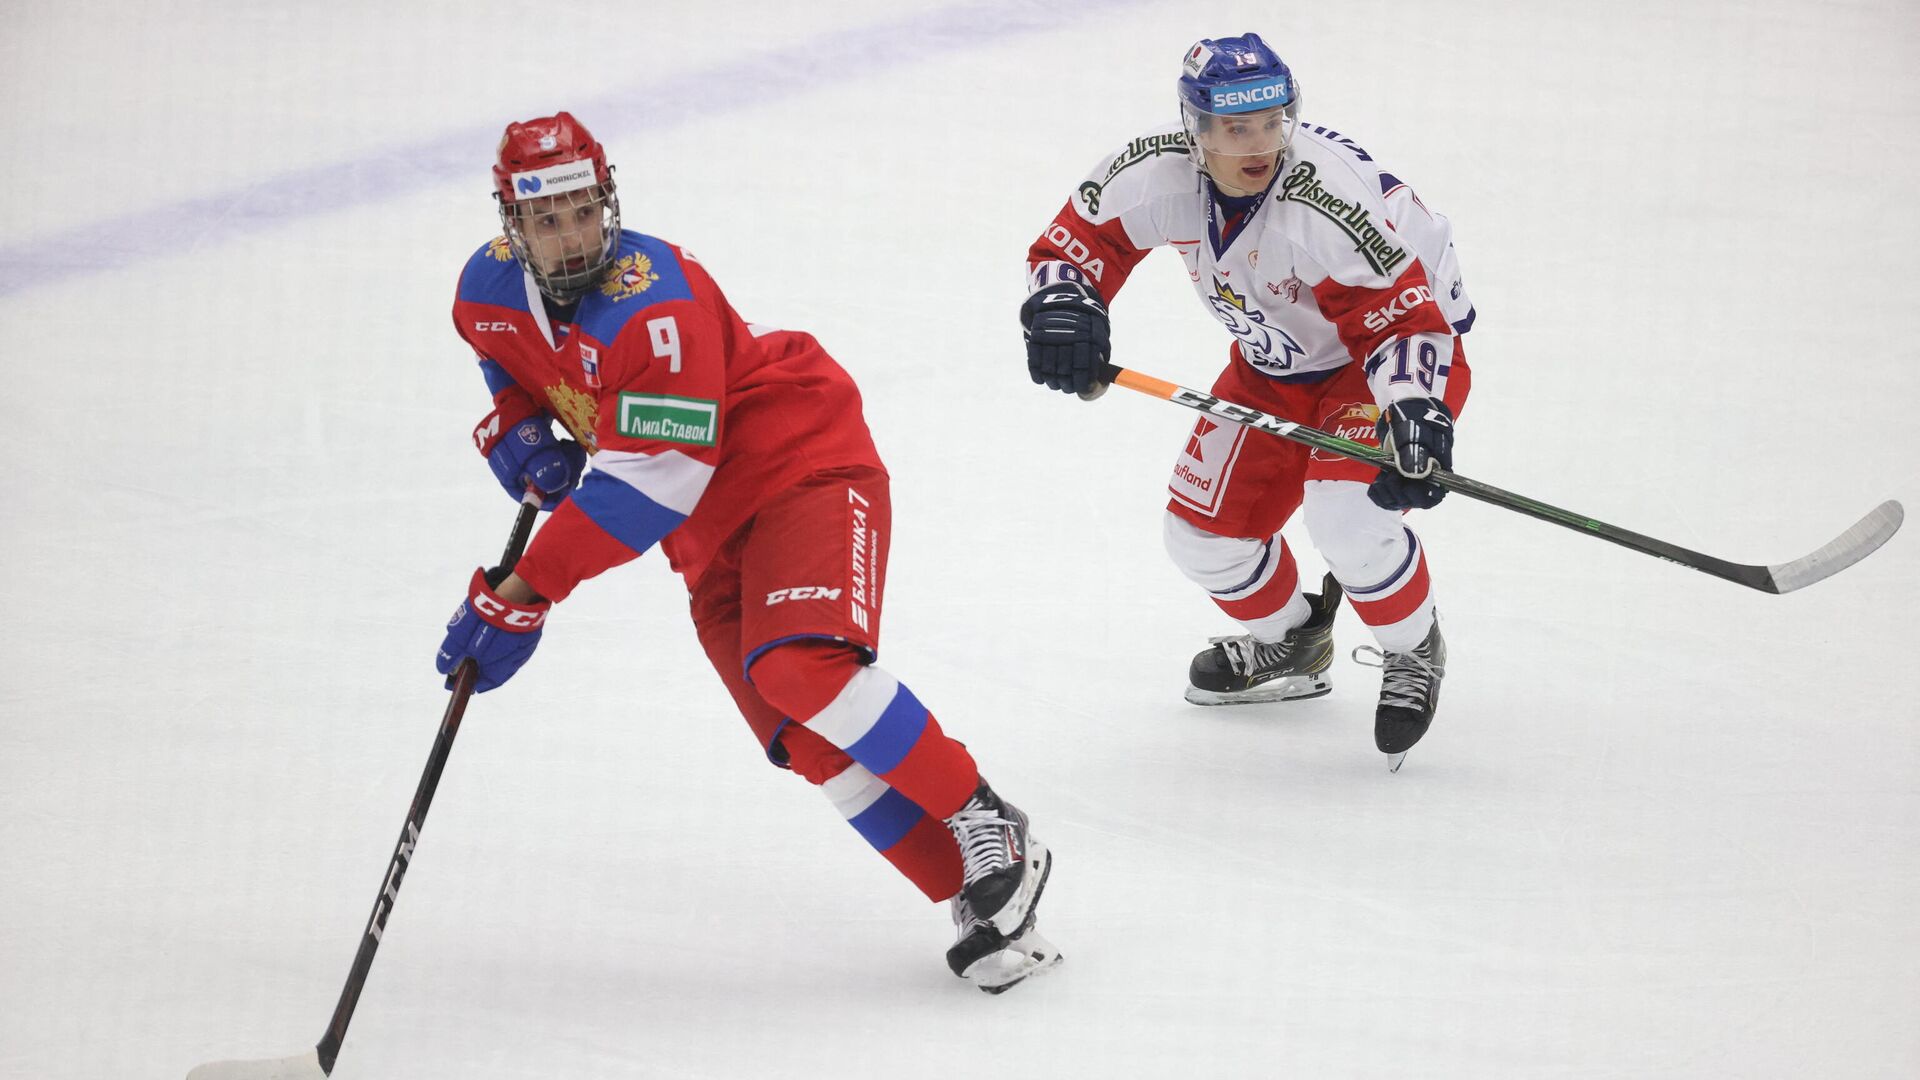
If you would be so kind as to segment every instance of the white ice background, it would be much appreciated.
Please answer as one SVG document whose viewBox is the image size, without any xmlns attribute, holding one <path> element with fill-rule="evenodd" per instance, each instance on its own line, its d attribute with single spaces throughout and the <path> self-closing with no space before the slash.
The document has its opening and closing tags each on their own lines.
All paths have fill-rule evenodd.
<svg viewBox="0 0 1920 1080">
<path fill-rule="evenodd" d="M 1376 675 L 1343 658 L 1367 633 L 1343 612 L 1333 695 L 1302 704 L 1202 711 L 1180 701 L 1187 658 L 1230 624 L 1167 563 L 1158 538 L 1165 479 L 1192 415 L 1124 390 L 1090 406 L 1029 385 L 1017 327 L 1024 249 L 1099 156 L 1173 116 L 1177 59 L 1195 37 L 1260 30 L 1295 67 L 1311 119 L 1349 133 L 1451 219 L 1479 316 L 1456 465 L 1467 475 L 1730 559 L 1776 563 L 1814 549 L 1887 497 L 1920 507 L 1913 175 L 1920 162 L 1920 9 L 1907 0 L 1416 3 L 696 3 L 126 4 L 11 5 L 0 30 L 0 364 L 6 449 L 0 455 L 0 1075 L 13 1080 L 176 1078 L 204 1059 L 291 1054 L 313 1044 L 332 1009 L 446 699 L 429 659 L 474 564 L 496 558 L 513 513 L 466 437 L 487 396 L 447 314 L 460 265 L 496 228 L 486 170 L 504 122 L 572 107 L 610 147 L 628 225 L 691 247 L 750 319 L 812 330 L 859 380 L 897 498 L 883 653 L 1057 852 L 1041 922 L 1069 959 L 1045 978 L 990 999 L 945 971 L 948 922 L 842 825 L 817 791 L 765 765 L 693 639 L 681 584 L 656 555 L 591 583 L 556 611 L 538 655 L 509 686 L 474 700 L 334 1076 L 479 1079 L 535 1077 L 1909 1077 L 1920 1074 L 1920 704 L 1913 676 L 1920 551 L 1911 527 L 1865 563 L 1791 596 L 1763 595 L 1459 497 L 1420 515 L 1452 656 L 1438 723 L 1394 776 L 1369 739 Z M 1117 361 L 1204 387 L 1228 345 L 1168 254 L 1152 256 L 1113 308 Z"/>
</svg>

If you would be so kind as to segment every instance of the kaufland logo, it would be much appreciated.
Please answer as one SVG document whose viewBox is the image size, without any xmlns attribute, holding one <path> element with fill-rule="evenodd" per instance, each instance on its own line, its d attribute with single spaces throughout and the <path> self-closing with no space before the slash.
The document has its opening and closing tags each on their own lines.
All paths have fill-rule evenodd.
<svg viewBox="0 0 1920 1080">
<path fill-rule="evenodd" d="M 1247 111 L 1286 104 L 1290 98 L 1287 81 L 1283 78 L 1277 78 L 1254 84 L 1243 84 L 1212 90 L 1211 103 L 1213 111 L 1226 113 Z"/>
<path fill-rule="evenodd" d="M 1205 418 L 1201 418 L 1197 422 L 1196 427 L 1185 450 L 1186 455 L 1197 461 L 1204 462 L 1202 438 L 1217 429 L 1218 425 Z M 1209 485 L 1201 484 L 1203 489 Z"/>
</svg>

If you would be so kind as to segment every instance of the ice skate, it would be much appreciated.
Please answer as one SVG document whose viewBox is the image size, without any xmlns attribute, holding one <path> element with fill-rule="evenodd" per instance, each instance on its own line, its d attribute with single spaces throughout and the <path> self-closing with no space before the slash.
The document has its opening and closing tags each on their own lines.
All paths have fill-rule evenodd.
<svg viewBox="0 0 1920 1080">
<path fill-rule="evenodd" d="M 1050 854 L 1045 845 L 1030 837 L 1027 815 L 998 797 L 983 779 L 968 802 L 946 821 L 959 846 L 963 862 L 962 893 L 978 916 L 1007 938 L 1014 938 L 1031 926 L 1034 911 L 1051 868 Z"/>
<path fill-rule="evenodd" d="M 986 993 L 999 994 L 1029 977 L 1042 973 L 1061 962 L 1062 954 L 1032 926 L 1032 912 L 1028 917 L 1026 930 L 1009 938 L 975 912 L 963 891 L 951 899 L 950 905 L 956 929 L 956 942 L 947 952 L 947 962 L 954 974 L 973 983 Z"/>
<path fill-rule="evenodd" d="M 1435 622 L 1425 639 L 1410 652 L 1384 652 L 1368 645 L 1356 648 L 1353 655 L 1356 662 L 1382 667 L 1382 685 L 1376 715 L 1375 736 L 1377 749 L 1389 756 L 1389 770 L 1397 772 L 1408 750 L 1419 741 L 1429 728 L 1436 710 L 1441 683 L 1445 674 L 1446 648 L 1436 615 Z M 1363 659 L 1363 654 L 1374 659 Z"/>
<path fill-rule="evenodd" d="M 1196 655 L 1191 665 L 1186 700 L 1198 705 L 1224 705 L 1302 699 L 1322 696 L 1331 692 L 1331 682 L 1325 673 L 1333 660 L 1331 628 L 1343 593 L 1330 573 L 1324 580 L 1322 594 L 1305 594 L 1310 606 L 1309 619 L 1277 642 L 1262 642 L 1250 635 L 1212 638 L 1212 647 Z"/>
</svg>

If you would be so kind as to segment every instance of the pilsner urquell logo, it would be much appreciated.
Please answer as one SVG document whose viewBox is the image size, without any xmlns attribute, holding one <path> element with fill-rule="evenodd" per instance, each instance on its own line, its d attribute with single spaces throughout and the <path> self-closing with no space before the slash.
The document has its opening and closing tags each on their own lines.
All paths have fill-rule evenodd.
<svg viewBox="0 0 1920 1080">
<path fill-rule="evenodd" d="M 1316 166 L 1310 162 L 1301 162 L 1281 182 L 1284 199 L 1301 203 L 1315 210 L 1332 221 L 1356 243 L 1355 251 L 1363 256 L 1377 273 L 1386 274 L 1406 259 L 1406 248 L 1390 246 L 1385 235 L 1373 224 L 1365 206 L 1340 200 L 1318 183 Z"/>
<path fill-rule="evenodd" d="M 619 431 L 624 437 L 706 446 L 715 446 L 717 434 L 717 401 L 666 395 L 651 395 L 623 392 L 619 402 Z"/>
<path fill-rule="evenodd" d="M 1136 138 L 1113 160 L 1101 181 L 1086 181 L 1080 187 L 1079 191 L 1090 213 L 1097 213 L 1102 192 L 1107 184 L 1111 183 L 1116 175 L 1130 166 L 1164 153 L 1187 154 L 1188 148 L 1184 131 Z"/>
</svg>

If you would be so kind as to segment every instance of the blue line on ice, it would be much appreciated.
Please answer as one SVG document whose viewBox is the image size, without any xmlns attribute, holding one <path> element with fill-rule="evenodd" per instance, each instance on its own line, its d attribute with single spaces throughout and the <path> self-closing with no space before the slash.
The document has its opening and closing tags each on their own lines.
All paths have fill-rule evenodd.
<svg viewBox="0 0 1920 1080">
<path fill-rule="evenodd" d="M 271 229 L 299 219 L 395 199 L 466 178 L 481 184 L 505 118 L 500 122 L 452 131 L 421 143 L 389 147 L 353 159 L 283 173 L 249 185 L 123 214 L 36 239 L 29 245 L 0 248 L 0 297 Z M 921 60 L 984 47 L 1022 35 L 1053 30 L 1091 17 L 1086 5 L 1039 4 L 1029 0 L 994 0 L 838 31 L 739 61 L 728 77 L 729 97 L 722 102 L 700 92 L 697 80 L 677 75 L 566 105 L 594 128 L 602 141 L 665 130 L 694 119 L 725 113 L 757 101 L 772 101 L 831 84 L 848 82 Z M 1106 0 L 1101 9 L 1138 7 L 1146 0 Z"/>
</svg>

